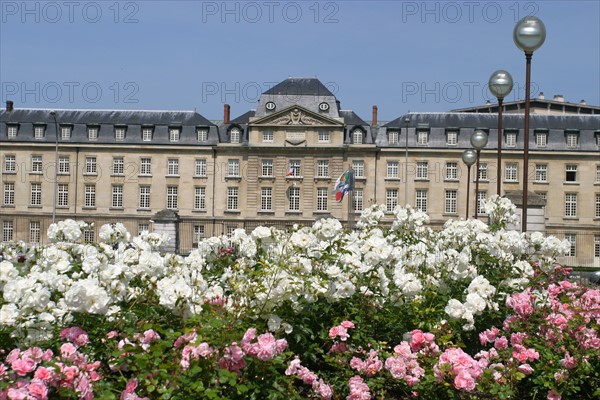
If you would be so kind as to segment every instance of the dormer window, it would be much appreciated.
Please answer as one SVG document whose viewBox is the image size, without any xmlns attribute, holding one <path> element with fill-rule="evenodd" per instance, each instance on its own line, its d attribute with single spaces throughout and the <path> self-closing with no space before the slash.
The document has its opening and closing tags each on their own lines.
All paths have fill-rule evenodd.
<svg viewBox="0 0 600 400">
<path fill-rule="evenodd" d="M 390 145 L 394 145 L 399 143 L 399 132 L 397 131 L 389 131 L 388 134 L 388 142 Z"/>
<path fill-rule="evenodd" d="M 364 137 L 364 133 L 361 129 L 357 128 L 352 131 L 352 143 L 357 144 L 362 144 L 363 142 Z"/>
<path fill-rule="evenodd" d="M 536 131 L 535 135 L 536 145 L 538 147 L 546 147 L 547 145 L 548 132 L 546 131 Z"/>
<path fill-rule="evenodd" d="M 241 132 L 239 128 L 235 127 L 232 127 L 230 131 L 230 143 L 240 143 L 240 136 Z"/>
<path fill-rule="evenodd" d="M 99 127 L 97 126 L 88 126 L 87 129 L 87 134 L 88 140 L 92 141 L 96 141 L 98 138 Z"/>
<path fill-rule="evenodd" d="M 43 139 L 45 136 L 45 132 L 46 126 L 44 125 L 35 125 L 34 128 L 34 138 L 37 139 Z"/>
<path fill-rule="evenodd" d="M 60 130 L 61 136 L 61 140 L 70 140 L 71 138 L 72 130 L 72 126 L 68 125 L 63 125 L 65 126 L 61 126 Z"/>
<path fill-rule="evenodd" d="M 142 128 L 142 141 L 147 142 L 148 142 L 152 141 L 153 135 L 153 127 L 149 126 L 145 126 L 143 127 Z"/>
<path fill-rule="evenodd" d="M 420 130 L 418 131 L 417 132 L 417 144 L 420 145 L 428 145 L 429 130 Z"/>
<path fill-rule="evenodd" d="M 208 139 L 208 129 L 206 128 L 197 128 L 196 132 L 197 134 L 197 141 L 200 142 L 206 142 Z"/>
<path fill-rule="evenodd" d="M 449 145 L 457 145 L 458 141 L 458 132 L 454 130 L 450 130 L 446 132 L 446 144 Z"/>
<path fill-rule="evenodd" d="M 13 139 L 17 137 L 18 127 L 18 125 L 16 124 L 12 124 L 7 126 L 7 135 L 9 139 Z"/>
<path fill-rule="evenodd" d="M 179 142 L 181 129 L 180 127 L 170 127 L 169 130 L 169 141 L 172 142 Z"/>
<path fill-rule="evenodd" d="M 516 147 L 517 134 L 518 133 L 514 131 L 510 131 L 505 133 L 505 146 L 508 148 L 512 148 Z"/>
<path fill-rule="evenodd" d="M 595 134 L 596 142 L 596 146 L 599 147 L 600 147 L 600 131 L 597 131 Z"/>
<path fill-rule="evenodd" d="M 566 137 L 566 142 L 567 148 L 573 149 L 578 147 L 579 132 L 573 131 L 568 131 L 565 133 Z"/>
<path fill-rule="evenodd" d="M 118 141 L 124 141 L 125 139 L 126 131 L 126 127 L 124 126 L 116 126 L 115 129 L 115 140 Z"/>
</svg>

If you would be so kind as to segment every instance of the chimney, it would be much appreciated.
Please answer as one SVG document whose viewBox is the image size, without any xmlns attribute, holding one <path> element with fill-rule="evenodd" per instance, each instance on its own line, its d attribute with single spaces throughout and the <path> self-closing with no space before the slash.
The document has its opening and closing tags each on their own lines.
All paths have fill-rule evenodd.
<svg viewBox="0 0 600 400">
<path fill-rule="evenodd" d="M 372 120 L 371 125 L 374 127 L 376 127 L 378 122 L 378 107 L 375 105 L 373 105 L 372 110 Z"/>
<path fill-rule="evenodd" d="M 228 124 L 230 121 L 230 105 L 228 104 L 224 104 L 224 113 L 223 122 L 224 124 Z"/>
<path fill-rule="evenodd" d="M 579 104 L 582 105 L 587 105 L 587 102 L 583 99 L 582 99 Z"/>
<path fill-rule="evenodd" d="M 564 96 L 559 94 L 557 95 L 555 95 L 553 100 L 559 102 L 564 102 L 565 100 L 564 101 Z"/>
<path fill-rule="evenodd" d="M 540 92 L 538 96 L 539 101 L 540 100 L 544 100 L 545 98 L 544 93 L 542 92 Z"/>
<path fill-rule="evenodd" d="M 6 103 L 6 111 L 8 112 L 12 112 L 14 108 L 14 104 L 13 101 L 9 100 L 7 100 Z"/>
</svg>

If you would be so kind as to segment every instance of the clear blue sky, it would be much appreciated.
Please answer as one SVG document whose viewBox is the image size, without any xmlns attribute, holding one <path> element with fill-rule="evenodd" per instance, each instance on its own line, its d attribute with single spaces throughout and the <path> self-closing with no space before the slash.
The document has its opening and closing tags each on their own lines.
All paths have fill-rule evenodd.
<svg viewBox="0 0 600 400">
<path fill-rule="evenodd" d="M 408 111 L 442 111 L 484 104 L 491 97 L 484 88 L 490 75 L 495 69 L 506 69 L 514 76 L 515 90 L 506 100 L 524 99 L 525 57 L 513 44 L 512 33 L 516 20 L 528 14 L 535 14 L 543 20 L 548 32 L 545 44 L 534 54 L 532 71 L 533 95 L 543 91 L 547 98 L 560 93 L 569 101 L 600 105 L 600 1 L 458 1 L 454 2 L 394 1 L 113 1 L 0 1 L 0 94 L 3 105 L 7 98 L 14 100 L 16 107 L 106 109 L 159 109 L 196 110 L 209 119 L 221 119 L 224 102 L 232 105 L 232 117 L 255 107 L 259 93 L 290 76 L 316 76 L 334 92 L 344 108 L 356 111 L 363 119 L 370 120 L 372 105 L 378 104 L 380 120 L 390 120 Z"/>
</svg>

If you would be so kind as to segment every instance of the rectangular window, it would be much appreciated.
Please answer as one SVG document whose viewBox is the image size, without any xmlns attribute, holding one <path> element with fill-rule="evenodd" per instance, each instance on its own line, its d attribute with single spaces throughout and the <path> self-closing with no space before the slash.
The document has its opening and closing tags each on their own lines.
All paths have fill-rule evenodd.
<svg viewBox="0 0 600 400">
<path fill-rule="evenodd" d="M 85 174 L 89 174 L 93 175 L 97 174 L 97 164 L 96 157 L 86 157 L 85 168 Z"/>
<path fill-rule="evenodd" d="M 199 128 L 196 130 L 197 134 L 197 141 L 200 142 L 204 142 L 208 141 L 208 129 L 204 128 Z"/>
<path fill-rule="evenodd" d="M 317 177 L 329 177 L 329 161 L 327 160 L 318 160 L 317 165 Z"/>
<path fill-rule="evenodd" d="M 124 173 L 124 158 L 122 157 L 114 157 L 113 160 L 113 175 L 123 175 Z"/>
<path fill-rule="evenodd" d="M 323 143 L 328 143 L 330 140 L 330 136 L 329 131 L 325 130 L 320 130 L 318 134 L 318 142 Z"/>
<path fill-rule="evenodd" d="M 397 207 L 398 203 L 398 190 L 396 189 L 387 189 L 386 192 L 386 211 L 389 212 L 393 212 L 396 207 Z"/>
<path fill-rule="evenodd" d="M 70 140 L 72 131 L 72 127 L 70 126 L 63 126 L 60 128 L 61 140 Z"/>
<path fill-rule="evenodd" d="M 143 175 L 151 175 L 151 159 L 149 158 L 141 158 L 140 161 L 140 174 Z"/>
<path fill-rule="evenodd" d="M 477 178 L 481 181 L 487 181 L 488 179 L 488 163 L 486 162 L 480 162 L 479 167 L 479 178 Z"/>
<path fill-rule="evenodd" d="M 87 129 L 87 134 L 88 140 L 92 141 L 96 141 L 98 138 L 98 136 L 99 128 L 94 126 L 88 126 Z"/>
<path fill-rule="evenodd" d="M 273 142 L 274 139 L 273 132 L 272 130 L 264 130 L 263 133 L 263 142 Z"/>
<path fill-rule="evenodd" d="M 238 159 L 231 159 L 229 160 L 228 161 L 228 171 L 227 176 L 232 177 L 238 177 L 240 173 L 240 164 Z"/>
<path fill-rule="evenodd" d="M 145 223 L 142 223 L 138 224 L 138 230 L 137 232 L 138 236 L 142 234 L 144 232 L 149 232 L 149 224 Z"/>
<path fill-rule="evenodd" d="M 140 186 L 139 187 L 139 208 L 142 209 L 149 209 L 150 207 L 150 191 L 151 187 L 148 185 L 142 185 Z"/>
<path fill-rule="evenodd" d="M 205 234 L 205 226 L 203 225 L 194 225 L 194 235 L 193 239 L 194 243 L 198 243 L 199 242 L 204 238 Z"/>
<path fill-rule="evenodd" d="M 568 133 L 566 136 L 566 143 L 568 148 L 577 148 L 578 144 L 578 140 L 579 136 L 577 133 Z"/>
<path fill-rule="evenodd" d="M 58 193 L 57 206 L 61 207 L 65 207 L 68 206 L 69 188 L 68 184 L 58 184 Z"/>
<path fill-rule="evenodd" d="M 60 156 L 59 159 L 59 166 L 58 170 L 59 174 L 69 174 L 70 170 L 70 165 L 69 156 Z"/>
<path fill-rule="evenodd" d="M 577 182 L 577 165 L 569 164 L 567 166 L 566 164 L 565 177 L 565 181 L 568 182 Z"/>
<path fill-rule="evenodd" d="M 41 205 L 41 183 L 31 183 L 31 190 L 30 205 L 34 206 L 38 206 Z"/>
<path fill-rule="evenodd" d="M 596 193 L 595 196 L 595 218 L 600 218 L 600 193 Z"/>
<path fill-rule="evenodd" d="M 180 136 L 180 128 L 169 128 L 169 141 L 172 142 L 179 142 Z"/>
<path fill-rule="evenodd" d="M 12 182 L 8 182 L 4 183 L 4 205 L 7 206 L 14 206 L 15 202 L 15 184 Z"/>
<path fill-rule="evenodd" d="M 363 209 L 363 189 L 355 189 L 352 194 L 353 194 L 353 203 L 354 211 L 362 211 Z"/>
<path fill-rule="evenodd" d="M 517 133 L 515 132 L 506 132 L 505 137 L 505 146 L 508 148 L 512 148 L 516 147 L 516 143 Z"/>
<path fill-rule="evenodd" d="M 577 252 L 576 243 L 576 234 L 572 233 L 567 233 L 566 235 L 565 233 L 565 238 L 570 244 L 570 246 L 569 250 L 566 255 L 568 256 L 575 257 Z"/>
<path fill-rule="evenodd" d="M 86 243 L 91 243 L 95 242 L 95 232 L 93 228 L 89 229 L 85 229 L 83 233 L 84 241 Z"/>
<path fill-rule="evenodd" d="M 445 193 L 445 205 L 444 212 L 447 214 L 456 214 L 457 212 L 457 190 L 446 190 Z"/>
<path fill-rule="evenodd" d="M 273 160 L 262 160 L 262 176 L 265 177 L 272 177 L 273 175 Z"/>
<path fill-rule="evenodd" d="M 454 131 L 448 131 L 446 135 L 447 140 L 446 144 L 449 145 L 457 145 L 458 141 L 458 132 Z"/>
<path fill-rule="evenodd" d="M 227 210 L 236 211 L 238 210 L 238 198 L 239 192 L 237 187 L 231 187 L 227 188 Z"/>
<path fill-rule="evenodd" d="M 327 211 L 328 209 L 328 196 L 329 192 L 327 188 L 318 188 L 317 191 L 317 211 Z"/>
<path fill-rule="evenodd" d="M 207 175 L 207 161 L 204 159 L 196 159 L 195 162 L 195 176 L 200 177 L 206 177 Z"/>
<path fill-rule="evenodd" d="M 355 178 L 364 178 L 365 176 L 365 170 L 364 161 L 362 160 L 356 160 L 352 161 L 352 170 L 353 168 Z"/>
<path fill-rule="evenodd" d="M 7 173 L 12 173 L 16 172 L 16 156 L 14 155 L 5 155 L 4 158 L 4 172 Z"/>
<path fill-rule="evenodd" d="M 177 159 L 168 159 L 168 162 L 167 175 L 172 176 L 178 176 L 179 174 L 179 160 Z"/>
<path fill-rule="evenodd" d="M 178 186 L 167 186 L 167 207 L 165 208 L 175 210 L 178 208 Z"/>
<path fill-rule="evenodd" d="M 290 187 L 288 190 L 288 209 L 291 211 L 299 211 L 300 209 L 300 188 L 298 187 Z"/>
<path fill-rule="evenodd" d="M 417 132 L 417 144 L 420 145 L 427 145 L 428 143 L 429 131 L 425 130 L 422 130 Z"/>
<path fill-rule="evenodd" d="M 542 199 L 543 200 L 545 205 L 542 207 L 544 212 L 544 216 L 546 216 L 547 197 L 547 192 L 536 192 Z"/>
<path fill-rule="evenodd" d="M 546 147 L 547 145 L 547 133 L 543 132 L 537 132 L 536 135 L 536 145 L 539 147 Z"/>
<path fill-rule="evenodd" d="M 301 160 L 290 160 L 290 168 L 287 174 L 287 176 L 296 177 L 301 177 Z"/>
<path fill-rule="evenodd" d="M 427 208 L 428 192 L 429 191 L 421 189 L 416 191 L 416 208 L 419 209 L 424 212 L 427 212 Z"/>
<path fill-rule="evenodd" d="M 18 126 L 16 125 L 11 125 L 7 126 L 7 135 L 9 139 L 13 139 L 17 137 Z"/>
<path fill-rule="evenodd" d="M 387 164 L 387 173 L 386 177 L 389 178 L 398 178 L 398 172 L 399 168 L 398 161 L 388 161 Z"/>
<path fill-rule="evenodd" d="M 270 187 L 266 188 L 261 188 L 261 210 L 264 211 L 271 211 L 272 209 L 272 189 L 273 188 Z"/>
<path fill-rule="evenodd" d="M 596 183 L 600 183 L 600 165 L 596 165 L 596 169 L 595 180 Z"/>
<path fill-rule="evenodd" d="M 93 208 L 96 206 L 95 199 L 95 195 L 96 191 L 95 189 L 95 185 L 91 184 L 86 184 L 84 187 L 84 206 L 89 208 Z"/>
<path fill-rule="evenodd" d="M 118 141 L 124 141 L 126 133 L 126 128 L 124 127 L 115 127 L 115 140 Z"/>
<path fill-rule="evenodd" d="M 2 236 L 2 240 L 5 242 L 13 241 L 13 222 L 11 221 L 3 221 L 2 231 L 3 235 Z"/>
<path fill-rule="evenodd" d="M 547 182 L 547 164 L 536 164 L 535 167 L 535 182 Z"/>
<path fill-rule="evenodd" d="M 352 133 L 352 143 L 357 144 L 362 144 L 363 142 L 363 134 L 362 130 L 358 129 L 355 129 Z"/>
<path fill-rule="evenodd" d="M 241 132 L 239 128 L 235 127 L 230 130 L 230 143 L 239 143 L 240 141 Z"/>
<path fill-rule="evenodd" d="M 477 211 L 478 215 L 485 215 L 485 204 L 487 197 L 487 192 L 485 191 L 479 191 L 477 194 Z"/>
<path fill-rule="evenodd" d="M 516 163 L 506 163 L 505 168 L 505 181 L 510 182 L 517 182 L 518 180 L 518 164 Z"/>
<path fill-rule="evenodd" d="M 153 128 L 151 127 L 143 127 L 142 130 L 142 141 L 147 142 L 148 142 L 152 141 L 153 135 Z"/>
<path fill-rule="evenodd" d="M 31 221 L 29 224 L 29 243 L 40 243 L 41 235 L 41 226 L 39 221 Z"/>
<path fill-rule="evenodd" d="M 36 173 L 42 173 L 43 171 L 42 156 L 32 156 L 31 159 L 31 172 Z"/>
<path fill-rule="evenodd" d="M 123 208 L 123 186 L 121 185 L 113 185 L 112 188 L 112 207 L 115 208 Z"/>
<path fill-rule="evenodd" d="M 600 235 L 595 235 L 594 238 L 594 255 L 596 258 L 600 258 Z"/>
<path fill-rule="evenodd" d="M 456 162 L 447 162 L 446 165 L 446 180 L 457 180 L 458 178 L 458 163 Z"/>
<path fill-rule="evenodd" d="M 397 131 L 389 131 L 388 134 L 388 142 L 390 145 L 394 145 L 399 143 L 399 132 Z"/>
<path fill-rule="evenodd" d="M 195 187 L 194 205 L 194 209 L 198 210 L 202 210 L 206 209 L 206 188 L 204 187 Z"/>
<path fill-rule="evenodd" d="M 565 217 L 577 217 L 577 194 L 575 193 L 566 193 L 565 196 Z"/>
<path fill-rule="evenodd" d="M 34 128 L 34 138 L 37 139 L 43 139 L 45 136 L 45 129 L 46 127 L 42 125 L 36 125 Z"/>
<path fill-rule="evenodd" d="M 428 179 L 428 162 L 426 161 L 418 161 L 417 164 L 416 175 L 416 179 Z"/>
</svg>

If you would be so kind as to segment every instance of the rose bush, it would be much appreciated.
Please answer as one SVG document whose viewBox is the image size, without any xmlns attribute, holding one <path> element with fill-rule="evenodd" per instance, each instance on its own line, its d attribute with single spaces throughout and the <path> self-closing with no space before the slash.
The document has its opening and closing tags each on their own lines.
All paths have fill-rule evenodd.
<svg viewBox="0 0 600 400">
<path fill-rule="evenodd" d="M 337 219 L 321 219 L 309 227 L 296 227 L 288 232 L 266 227 L 206 239 L 186 257 L 159 252 L 167 237 L 147 232 L 133 238 L 121 223 L 100 227 L 100 243 L 81 243 L 84 222 L 63 221 L 49 227 L 50 246 L 29 248 L 25 243 L 3 244 L 0 266 L 0 362 L 0 398 L 161 398 L 165 399 L 224 398 L 421 398 L 590 398 L 599 395 L 598 331 L 600 304 L 599 290 L 570 284 L 554 258 L 569 249 L 568 243 L 536 233 L 524 234 L 503 229 L 514 218 L 514 205 L 495 196 L 486 203 L 490 226 L 478 220 L 449 221 L 438 231 L 429 227 L 428 215 L 412 208 L 396 208 L 393 224 L 383 226 L 384 209 L 376 205 L 364 211 L 355 231 L 345 232 Z"/>
</svg>

